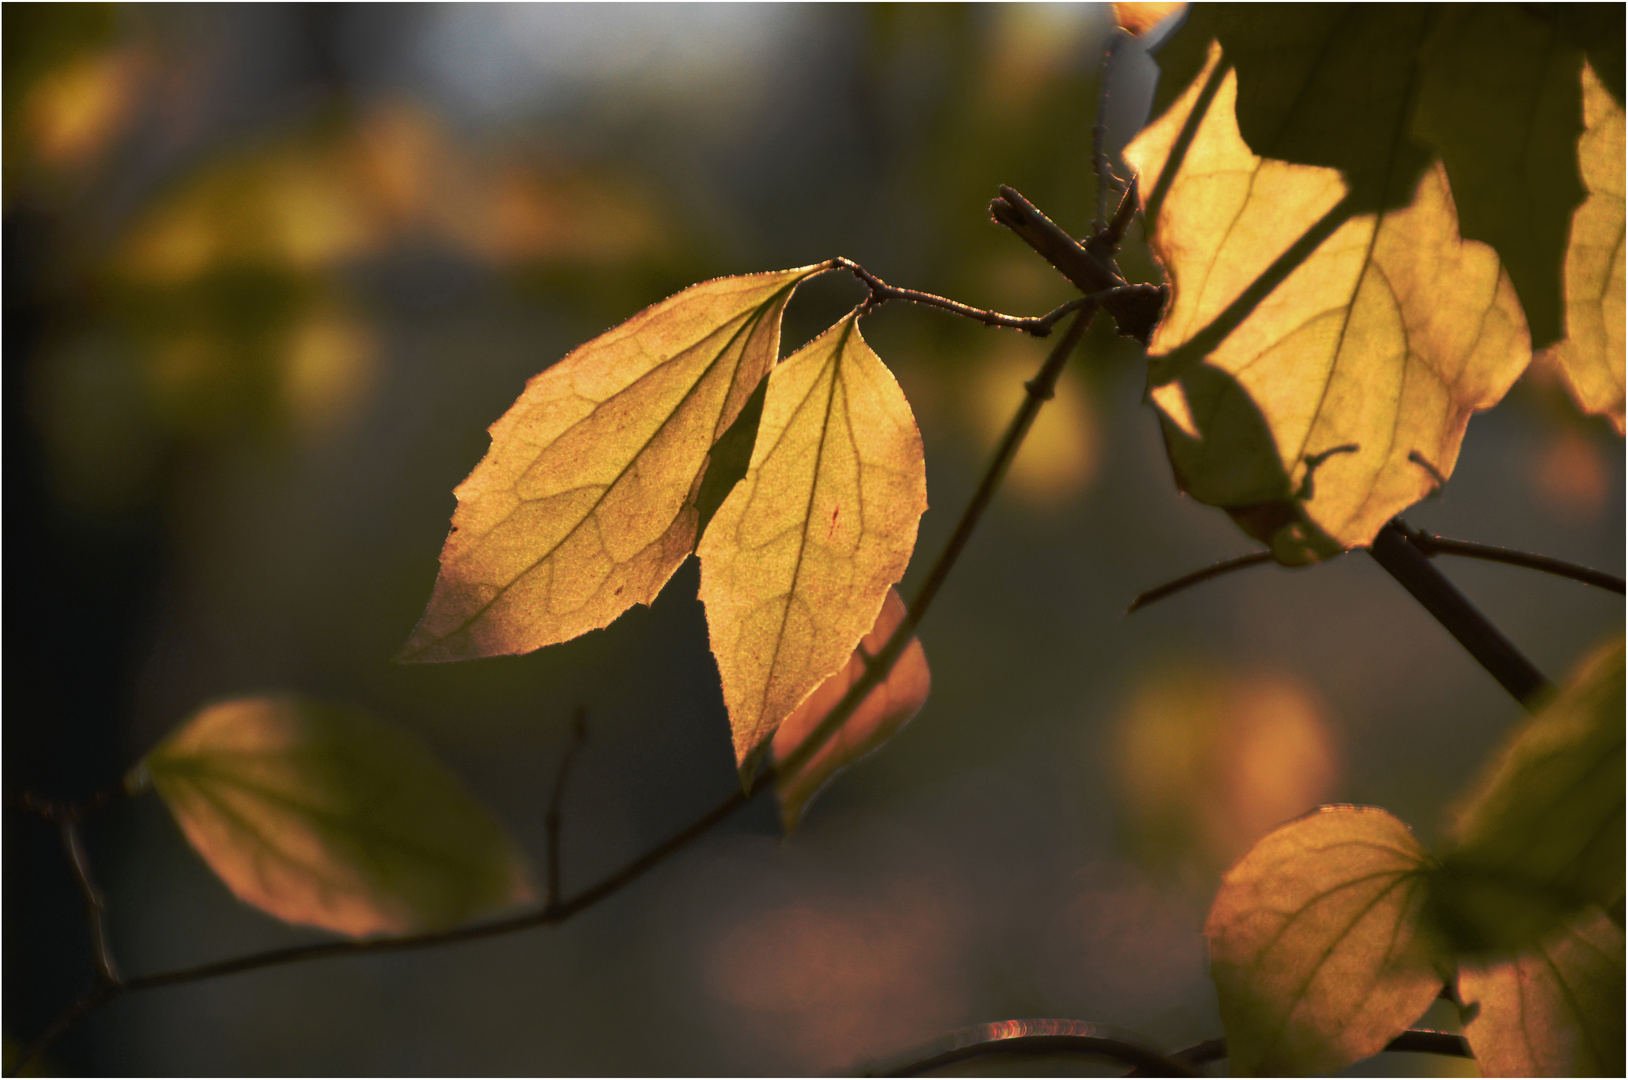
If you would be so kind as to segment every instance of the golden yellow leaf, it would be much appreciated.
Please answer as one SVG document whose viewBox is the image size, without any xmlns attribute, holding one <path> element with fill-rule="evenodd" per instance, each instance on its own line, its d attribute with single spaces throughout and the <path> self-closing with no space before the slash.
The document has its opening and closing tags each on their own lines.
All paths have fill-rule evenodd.
<svg viewBox="0 0 1628 1080">
<path fill-rule="evenodd" d="M 1378 1052 L 1430 1006 L 1451 967 L 1451 959 L 1422 925 L 1432 859 L 1403 823 L 1381 809 L 1345 806 L 1325 808 L 1271 832 L 1226 874 L 1205 926 L 1233 1075 L 1327 1075 Z"/>
<path fill-rule="evenodd" d="M 1115 20 L 1118 26 L 1133 35 L 1140 36 L 1159 24 L 1176 11 L 1186 6 L 1184 2 L 1117 2 L 1112 4 Z"/>
<path fill-rule="evenodd" d="M 1370 541 L 1382 525 L 1451 474 L 1469 415 L 1498 401 L 1531 359 L 1524 314 L 1492 248 L 1459 238 L 1452 198 L 1439 163 L 1426 170 L 1405 207 L 1382 213 L 1351 214 L 1341 205 L 1349 192 L 1338 170 L 1256 157 L 1241 137 L 1233 114 L 1238 81 L 1214 44 L 1196 81 L 1125 150 L 1138 172 L 1153 245 L 1170 278 L 1170 308 L 1150 343 L 1149 397 L 1159 411 L 1177 481 L 1198 500 L 1225 508 L 1285 564 L 1303 564 Z"/>
<path fill-rule="evenodd" d="M 830 267 L 822 264 L 785 271 L 723 278 L 692 286 L 586 343 L 530 381 L 519 399 L 491 428 L 492 448 L 455 491 L 458 501 L 431 600 L 400 657 L 408 661 L 443 661 L 528 652 L 607 625 L 635 603 L 649 603 L 695 545 L 699 516 L 696 504 L 713 445 L 723 436 L 778 357 L 781 315 L 797 285 Z"/>
<path fill-rule="evenodd" d="M 806 808 L 821 788 L 837 773 L 880 747 L 920 710 L 930 692 L 930 672 L 919 639 L 912 637 L 884 680 L 871 691 L 825 745 L 797 769 L 776 773 L 776 787 L 783 825 L 788 832 L 795 828 Z M 770 744 L 775 762 L 783 762 L 812 733 L 864 673 L 867 658 L 880 652 L 908 613 L 896 590 L 889 588 L 877 620 L 842 668 L 819 685 L 778 728 Z"/>
<path fill-rule="evenodd" d="M 1625 429 L 1624 391 L 1625 319 L 1625 156 L 1624 111 L 1586 62 L 1582 74 L 1585 130 L 1578 143 L 1579 162 L 1588 197 L 1573 213 L 1564 269 L 1566 338 L 1549 349 L 1582 411 L 1607 417 L 1621 435 Z"/>
<path fill-rule="evenodd" d="M 701 565 L 700 596 L 706 606 L 711 646 L 719 666 L 738 762 L 746 776 L 766 740 L 815 688 L 840 668 L 876 620 L 889 587 L 902 576 L 914 546 L 919 518 L 927 506 L 922 440 L 907 402 L 893 377 L 860 336 L 856 310 L 785 361 L 771 374 L 756 445 L 747 474 L 722 504 L 698 549 Z"/>
<path fill-rule="evenodd" d="M 240 899 L 281 919 L 356 936 L 429 930 L 454 926 L 483 911 L 533 898 L 524 858 L 497 823 L 417 740 L 360 710 L 287 697 L 243 698 L 205 707 L 157 746 L 141 765 L 195 850 Z"/>
<path fill-rule="evenodd" d="M 1458 989 L 1466 1021 L 1464 1031 L 1484 1076 L 1620 1076 L 1624 1074 L 1625 946 L 1623 931 L 1605 913 L 1594 907 L 1543 940 L 1531 952 L 1486 963 L 1463 963 L 1459 969 Z"/>
</svg>

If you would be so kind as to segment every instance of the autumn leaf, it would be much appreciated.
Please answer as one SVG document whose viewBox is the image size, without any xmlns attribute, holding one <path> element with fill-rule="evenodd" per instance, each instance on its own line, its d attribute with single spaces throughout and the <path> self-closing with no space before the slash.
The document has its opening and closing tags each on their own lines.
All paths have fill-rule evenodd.
<svg viewBox="0 0 1628 1080">
<path fill-rule="evenodd" d="M 1589 910 L 1543 940 L 1534 950 L 1511 958 L 1459 966 L 1458 989 L 1465 1021 L 1464 1032 L 1484 1076 L 1622 1076 L 1625 1068 L 1625 943 L 1622 929 L 1597 908 Z"/>
<path fill-rule="evenodd" d="M 881 683 L 871 690 L 819 751 L 796 768 L 787 770 L 779 767 L 823 721 L 865 671 L 867 659 L 879 653 L 908 613 L 896 590 L 889 587 L 878 619 L 842 668 L 819 685 L 777 729 L 770 745 L 777 768 L 775 779 L 783 826 L 790 833 L 815 795 L 838 772 L 879 748 L 921 709 L 930 691 L 930 674 L 920 639 L 913 637 Z"/>
<path fill-rule="evenodd" d="M 1149 397 L 1158 410 L 1178 484 L 1200 501 L 1225 508 L 1285 564 L 1298 565 L 1367 543 L 1390 518 L 1433 490 L 1452 471 L 1469 415 L 1498 401 L 1531 358 L 1519 302 L 1492 249 L 1457 235 L 1453 202 L 1440 166 L 1425 169 L 1405 208 L 1377 213 L 1354 213 L 1340 171 L 1258 157 L 1243 142 L 1233 115 L 1239 81 L 1213 45 L 1201 76 L 1124 153 L 1140 175 L 1152 245 L 1170 277 L 1171 303 L 1149 346 Z"/>
<path fill-rule="evenodd" d="M 890 586 L 903 575 L 915 542 L 918 519 L 927 507 L 922 441 L 909 407 L 894 378 L 859 335 L 856 310 L 782 363 L 771 376 L 750 470 L 720 507 L 697 551 L 701 564 L 700 598 L 705 602 L 712 650 L 718 662 L 739 767 L 747 777 L 767 739 L 811 692 L 846 663 L 858 642 L 874 625 Z"/>
<path fill-rule="evenodd" d="M 1521 727 L 1456 816 L 1452 847 L 1443 857 L 1444 873 L 1437 886 L 1436 912 L 1462 951 L 1525 946 L 1589 903 L 1606 906 L 1622 897 L 1624 889 L 1624 644 L 1620 638 L 1590 658 L 1557 699 Z"/>
<path fill-rule="evenodd" d="M 315 926 L 352 936 L 432 930 L 456 925 L 484 911 L 532 898 L 524 858 L 499 825 L 415 739 L 360 710 L 289 697 L 237 699 L 203 708 L 146 756 L 133 779 L 149 778 L 193 847 L 240 899 L 288 922 Z"/>
<path fill-rule="evenodd" d="M 1113 3 L 1112 7 L 1116 24 L 1122 29 L 1135 36 L 1140 36 L 1158 25 L 1175 12 L 1188 5 L 1179 2 L 1135 2 Z"/>
<path fill-rule="evenodd" d="M 1624 249 L 1624 110 L 1589 66 L 1582 73 L 1585 131 L 1579 141 L 1577 153 L 1588 196 L 1572 215 L 1565 259 L 1565 339 L 1549 350 L 1579 407 L 1587 414 L 1606 416 L 1621 435 L 1625 430 L 1624 391 L 1625 254 Z"/>
<path fill-rule="evenodd" d="M 1600 17 L 1576 14 L 1590 5 L 1260 4 L 1195 4 L 1181 30 L 1158 52 L 1161 75 L 1154 111 L 1173 103 L 1207 62 L 1209 42 L 1218 40 L 1238 78 L 1236 116 L 1242 138 L 1255 154 L 1280 161 L 1338 168 L 1348 189 L 1346 209 L 1365 214 L 1405 208 L 1433 158 L 1441 158 L 1458 207 L 1462 237 L 1484 241 L 1496 250 L 1520 299 L 1536 346 L 1547 345 L 1561 336 L 1562 264 L 1566 221 L 1584 196 L 1573 147 L 1583 124 L 1578 73 L 1588 47 L 1622 52 L 1620 14 L 1612 36 Z"/>
<path fill-rule="evenodd" d="M 1441 988 L 1452 961 L 1422 924 L 1431 858 L 1403 823 L 1378 808 L 1325 807 L 1269 834 L 1226 874 L 1205 926 L 1233 1075 L 1330 1074 L 1377 1052 L 1425 1011 Z"/>
<path fill-rule="evenodd" d="M 831 266 L 825 263 L 785 271 L 723 278 L 692 286 L 593 339 L 530 381 L 520 399 L 490 428 L 493 445 L 455 492 L 459 501 L 430 603 L 400 657 L 408 661 L 439 661 L 524 653 L 607 625 L 635 603 L 649 603 L 696 544 L 700 494 L 708 488 L 709 452 L 730 429 L 778 357 L 781 316 L 797 285 Z"/>
</svg>

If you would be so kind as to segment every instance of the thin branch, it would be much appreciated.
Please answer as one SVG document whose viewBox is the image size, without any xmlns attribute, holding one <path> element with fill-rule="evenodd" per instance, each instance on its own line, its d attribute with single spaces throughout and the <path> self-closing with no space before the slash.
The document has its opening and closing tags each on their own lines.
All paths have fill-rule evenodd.
<svg viewBox="0 0 1628 1080">
<path fill-rule="evenodd" d="M 1038 338 L 1048 337 L 1056 323 L 1069 314 L 1082 308 L 1094 300 L 1090 297 L 1081 297 L 1060 305 L 1044 316 L 1032 317 L 1012 316 L 986 309 L 980 309 L 937 295 L 890 285 L 852 260 L 838 257 L 833 262 L 853 273 L 871 292 L 866 306 L 876 307 L 890 300 L 900 300 L 920 305 L 942 309 L 989 326 L 1016 329 Z"/>
<path fill-rule="evenodd" d="M 1124 188 L 1113 172 L 1105 147 L 1107 128 L 1106 120 L 1113 63 L 1119 47 L 1126 36 L 1123 30 L 1116 27 L 1109 37 L 1100 69 L 1097 108 L 1092 132 L 1094 169 L 1097 181 L 1097 200 L 1094 230 L 1097 234 L 1103 233 L 1107 226 L 1107 193 L 1110 188 L 1123 192 Z"/>
<path fill-rule="evenodd" d="M 865 1075 L 896 1077 L 918 1076 L 968 1060 L 988 1056 L 1026 1057 L 1056 1055 L 1076 1055 L 1113 1060 L 1136 1069 L 1133 1075 L 1180 1077 L 1195 1077 L 1204 1075 L 1190 1063 L 1173 1056 L 1162 1055 L 1115 1028 L 1083 1021 L 1041 1019 L 994 1022 L 958 1031 L 909 1056 L 903 1063 Z"/>
<path fill-rule="evenodd" d="M 1427 1029 L 1408 1029 L 1390 1041 L 1381 1052 L 1429 1053 L 1441 1056 L 1474 1059 L 1474 1055 L 1467 1041 L 1462 1035 Z M 1207 1040 L 1173 1053 L 1169 1057 L 1195 1067 L 1226 1058 L 1228 1054 L 1225 1039 L 1216 1038 Z M 1138 1071 L 1127 1075 L 1156 1075 Z"/>
<path fill-rule="evenodd" d="M 1190 573 L 1172 581 L 1139 594 L 1126 609 L 1125 614 L 1129 615 L 1151 604 L 1209 580 L 1243 569 L 1272 562 L 1274 557 L 1267 551 L 1260 551 L 1226 560 Z"/>
<path fill-rule="evenodd" d="M 1428 556 L 1446 554 L 1502 563 L 1539 571 L 1574 580 L 1622 595 L 1625 591 L 1624 579 L 1603 572 L 1547 556 L 1473 542 L 1444 538 L 1419 529 L 1408 533 L 1408 539 Z"/>
<path fill-rule="evenodd" d="M 547 905 L 555 905 L 562 895 L 560 860 L 560 840 L 563 794 L 566 781 L 576 756 L 587 739 L 587 707 L 579 707 L 573 719 L 571 737 L 561 761 L 552 790 L 545 821 Z"/>
<path fill-rule="evenodd" d="M 58 824 L 66 850 L 85 903 L 93 957 L 99 982 L 116 987 L 120 981 L 108 942 L 105 923 L 106 901 L 94 882 L 88 858 L 81 839 L 76 817 L 63 817 Z"/>
<path fill-rule="evenodd" d="M 274 950 L 127 979 L 118 984 L 97 987 L 74 1002 L 34 1042 L 13 1067 L 19 1073 L 90 1012 L 126 994 L 223 977 L 285 964 L 332 958 L 418 950 L 496 937 L 560 923 L 625 887 L 706 834 L 756 796 L 773 787 L 774 770 L 765 767 L 746 789 L 735 791 L 696 820 L 569 900 L 552 895 L 541 908 L 500 920 L 439 932 L 355 941 L 329 941 Z M 899 628 L 825 720 L 779 767 L 795 771 L 819 750 L 893 666 L 940 589 L 988 505 L 1042 404 L 1051 397 L 1066 361 L 1083 336 L 1101 296 L 1082 297 L 1079 314 L 1026 388 L 1028 392 L 943 552 L 928 573 Z"/>
<path fill-rule="evenodd" d="M 1556 689 L 1553 683 L 1526 658 L 1431 562 L 1422 548 L 1412 542 L 1410 529 L 1397 517 L 1380 530 L 1369 550 L 1372 557 L 1439 621 L 1504 688 L 1530 711 L 1537 711 Z"/>
</svg>

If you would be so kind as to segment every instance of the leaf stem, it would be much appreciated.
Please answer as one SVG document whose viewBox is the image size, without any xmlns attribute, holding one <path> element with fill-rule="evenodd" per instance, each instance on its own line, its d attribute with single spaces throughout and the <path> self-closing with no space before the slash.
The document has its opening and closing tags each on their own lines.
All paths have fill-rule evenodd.
<svg viewBox="0 0 1628 1080">
<path fill-rule="evenodd" d="M 941 309 L 989 326 L 1016 329 L 1038 338 L 1048 337 L 1057 321 L 1093 302 L 1091 297 L 1080 297 L 1064 303 L 1045 315 L 1034 317 L 1012 316 L 986 309 L 980 309 L 934 294 L 890 285 L 852 260 L 840 257 L 831 262 L 852 272 L 871 292 L 866 304 L 874 308 L 890 300 L 898 300 Z M 1152 286 L 1126 287 L 1151 290 Z"/>
</svg>

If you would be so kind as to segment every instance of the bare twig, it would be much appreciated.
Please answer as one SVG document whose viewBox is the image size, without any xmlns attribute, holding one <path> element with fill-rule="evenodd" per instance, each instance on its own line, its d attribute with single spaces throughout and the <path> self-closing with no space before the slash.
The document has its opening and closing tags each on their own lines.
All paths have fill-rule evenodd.
<svg viewBox="0 0 1628 1080">
<path fill-rule="evenodd" d="M 1158 1053 L 1124 1032 L 1106 1025 L 1074 1020 L 1026 1019 L 983 1024 L 958 1031 L 907 1057 L 905 1061 L 865 1075 L 897 1077 L 918 1076 L 974 1058 L 990 1056 L 1018 1056 L 1076 1055 L 1113 1060 L 1136 1069 L 1135 1075 L 1186 1077 L 1204 1075 L 1188 1061 Z"/>
<path fill-rule="evenodd" d="M 745 790 L 736 790 L 696 820 L 568 900 L 552 893 L 542 907 L 504 919 L 439 932 L 355 941 L 331 941 L 267 951 L 201 965 L 128 978 L 119 983 L 98 985 L 71 1004 L 29 1047 L 12 1068 L 19 1073 L 90 1012 L 127 994 L 217 978 L 275 966 L 332 958 L 419 950 L 501 936 L 563 922 L 625 887 L 706 834 L 756 796 L 773 787 L 774 770 L 764 768 Z M 943 552 L 927 575 L 900 627 L 870 662 L 861 677 L 821 724 L 779 767 L 794 771 L 814 755 L 889 671 L 925 614 L 992 498 L 1041 405 L 1050 398 L 1067 359 L 1081 339 L 1102 296 L 1082 297 L 1079 314 L 1045 361 L 1036 377 L 1026 384 L 1028 392 Z M 559 880 L 551 869 L 551 886 Z M 557 803 L 562 782 L 555 785 Z"/>
<path fill-rule="evenodd" d="M 1235 571 L 1272 562 L 1273 558 L 1270 552 L 1260 551 L 1229 559 L 1198 570 L 1139 594 L 1126 609 L 1125 614 L 1131 614 L 1151 604 L 1194 586 Z"/>
<path fill-rule="evenodd" d="M 1093 226 L 1095 233 L 1102 234 L 1107 226 L 1107 193 L 1110 188 L 1123 192 L 1122 182 L 1114 175 L 1105 147 L 1107 131 L 1107 116 L 1113 62 L 1120 44 L 1126 37 L 1124 31 L 1116 27 L 1109 37 L 1100 69 L 1096 115 L 1092 131 L 1093 147 L 1093 162 L 1097 183 L 1097 198 L 1096 213 Z"/>
<path fill-rule="evenodd" d="M 1056 322 L 1094 301 L 1092 297 L 1082 297 L 1062 304 L 1044 316 L 1032 317 L 1011 316 L 990 310 L 976 308 L 947 298 L 924 292 L 890 285 L 852 260 L 839 257 L 831 261 L 851 272 L 869 288 L 871 295 L 865 304 L 872 309 L 890 300 L 900 300 L 920 305 L 942 309 L 989 326 L 1017 329 L 1038 338 L 1048 337 Z"/>
<path fill-rule="evenodd" d="M 1622 595 L 1625 591 L 1624 579 L 1603 572 L 1547 556 L 1473 542 L 1444 538 L 1419 529 L 1409 533 L 1408 539 L 1428 556 L 1446 554 L 1508 564 L 1564 577 Z"/>
<path fill-rule="evenodd" d="M 550 906 L 558 902 L 562 895 L 560 860 L 560 835 L 564 786 L 575 759 L 586 740 L 587 730 L 587 707 L 579 707 L 573 719 L 570 740 L 562 757 L 553 787 L 545 820 L 546 864 L 547 887 L 546 902 Z"/>
<path fill-rule="evenodd" d="M 1461 1035 L 1427 1029 L 1408 1029 L 1393 1039 L 1383 1048 L 1382 1052 L 1426 1053 L 1474 1060 L 1474 1055 L 1466 1039 Z M 1173 1053 L 1168 1056 L 1195 1067 L 1226 1058 L 1228 1054 L 1225 1039 L 1216 1038 L 1207 1040 Z M 1139 1076 L 1156 1074 L 1137 1071 L 1127 1075 Z"/>
<path fill-rule="evenodd" d="M 89 862 L 79 833 L 77 818 L 65 816 L 59 823 L 63 841 L 78 884 L 85 902 L 93 957 L 99 982 L 116 987 L 120 982 L 108 942 L 105 923 L 106 900 L 95 884 Z"/>
</svg>

